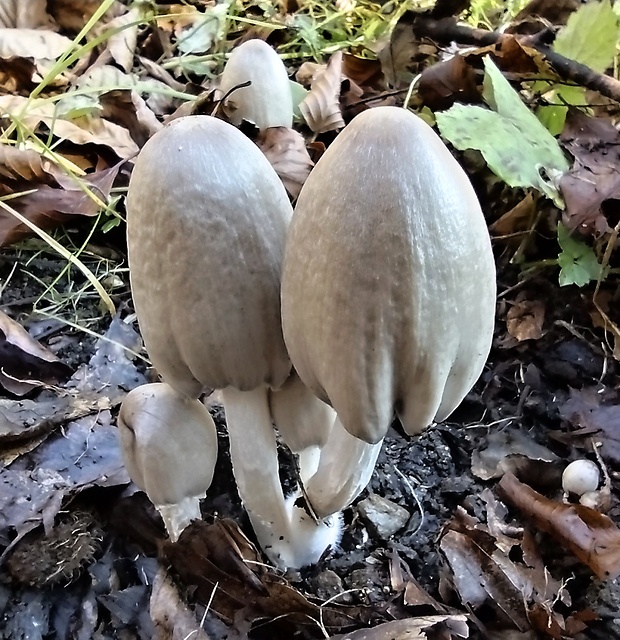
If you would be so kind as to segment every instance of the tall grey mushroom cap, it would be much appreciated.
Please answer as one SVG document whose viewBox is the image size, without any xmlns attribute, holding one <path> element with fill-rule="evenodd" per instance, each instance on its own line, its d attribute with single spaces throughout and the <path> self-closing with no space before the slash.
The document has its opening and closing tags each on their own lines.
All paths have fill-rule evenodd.
<svg viewBox="0 0 620 640">
<path fill-rule="evenodd" d="M 280 282 L 284 240 L 292 210 L 283 186 L 261 151 L 233 126 L 209 116 L 191 116 L 173 121 L 149 140 L 140 153 L 131 177 L 127 202 L 127 240 L 132 293 L 140 327 L 152 363 L 169 384 L 190 397 L 196 397 L 206 388 L 220 389 L 232 385 L 241 390 L 251 390 L 263 384 L 278 387 L 288 376 L 291 366 L 282 337 L 280 317 Z"/>
<path fill-rule="evenodd" d="M 204 498 L 212 480 L 217 456 L 218 443 L 215 425 L 206 407 L 197 400 L 181 395 L 166 383 L 154 383 L 141 386 L 129 392 L 123 401 L 118 418 L 118 424 L 122 455 L 125 467 L 134 483 L 145 492 L 160 512 L 172 540 L 176 541 L 184 527 L 192 520 L 201 518 L 199 500 Z"/>
<path fill-rule="evenodd" d="M 285 66 L 275 50 L 262 40 L 252 39 L 243 43 L 233 50 L 221 76 L 219 89 L 224 96 L 233 90 L 224 102 L 224 110 L 231 123 L 239 126 L 243 120 L 253 123 L 261 130 L 271 127 L 291 127 L 293 119 L 293 102 L 289 79 Z M 234 88 L 248 81 L 252 83 L 248 87 Z"/>
<path fill-rule="evenodd" d="M 165 381 L 178 392 L 195 399 L 206 387 L 221 389 L 229 434 L 231 458 L 238 490 L 263 550 L 279 566 L 296 568 L 318 560 L 327 547 L 336 544 L 341 531 L 336 518 L 316 523 L 291 499 L 285 499 L 279 479 L 276 443 L 268 401 L 269 388 L 278 388 L 289 375 L 291 365 L 282 338 L 280 312 L 280 285 L 286 230 L 293 211 L 279 178 L 259 149 L 232 125 L 208 116 L 192 116 L 174 121 L 146 143 L 137 160 L 130 183 L 127 205 L 128 249 L 133 298 L 147 352 Z"/>
<path fill-rule="evenodd" d="M 479 377 L 490 349 L 494 324 L 496 290 L 494 261 L 487 227 L 476 196 L 465 173 L 433 130 L 414 114 L 395 107 L 377 107 L 359 114 L 342 132 L 318 162 L 301 190 L 289 232 L 283 272 L 282 305 L 284 336 L 293 364 L 305 384 L 335 409 L 344 427 L 353 435 L 369 443 L 379 442 L 384 436 L 396 410 L 407 433 L 416 434 L 435 420 L 443 420 L 456 408 Z"/>
</svg>

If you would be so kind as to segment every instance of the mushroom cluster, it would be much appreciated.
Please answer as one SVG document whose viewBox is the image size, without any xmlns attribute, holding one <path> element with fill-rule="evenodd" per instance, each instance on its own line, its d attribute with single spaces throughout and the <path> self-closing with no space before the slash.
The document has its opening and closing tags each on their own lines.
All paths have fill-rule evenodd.
<svg viewBox="0 0 620 640">
<path fill-rule="evenodd" d="M 321 158 L 301 191 L 294 214 L 281 182 L 259 149 L 234 126 L 210 116 L 191 116 L 171 122 L 144 146 L 133 169 L 127 203 L 128 252 L 134 304 L 147 350 L 164 383 L 136 390 L 125 399 L 119 419 L 124 456 L 131 476 L 159 508 L 174 539 L 191 518 L 199 517 L 198 501 L 210 484 L 216 453 L 215 427 L 197 398 L 208 389 L 222 389 L 234 475 L 241 498 L 261 547 L 276 566 L 297 568 L 318 561 L 326 550 L 338 544 L 342 528 L 340 514 L 368 484 L 387 429 L 396 412 L 408 433 L 416 433 L 435 420 L 443 419 L 457 406 L 479 376 L 490 348 L 494 320 L 495 272 L 489 237 L 480 207 L 466 175 L 431 128 L 405 109 L 374 108 L 354 118 Z M 232 56 L 221 83 L 230 88 L 246 82 L 243 55 L 273 65 L 275 53 L 265 44 L 249 41 Z M 286 498 L 280 484 L 275 426 L 290 449 L 299 456 L 301 490 Z M 234 113 L 260 126 L 286 126 L 284 111 L 271 117 L 272 105 L 251 112 L 239 101 Z M 161 489 L 175 476 L 174 465 L 184 467 L 184 480 L 168 492 Z M 191 454 L 174 461 L 174 448 L 193 448 Z M 177 441 L 165 451 L 166 438 Z M 202 469 L 197 451 L 205 451 Z M 258 105 L 260 94 L 247 103 Z"/>
</svg>

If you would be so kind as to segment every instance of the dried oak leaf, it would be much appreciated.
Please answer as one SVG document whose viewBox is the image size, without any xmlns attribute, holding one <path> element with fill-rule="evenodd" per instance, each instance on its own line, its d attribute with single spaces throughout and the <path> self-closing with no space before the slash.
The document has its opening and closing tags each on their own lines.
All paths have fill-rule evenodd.
<svg viewBox="0 0 620 640">
<path fill-rule="evenodd" d="M 43 384 L 55 384 L 71 375 L 71 369 L 49 350 L 31 337 L 23 327 L 0 310 L 0 384 L 7 390 L 16 395 L 24 395 Z"/>
<path fill-rule="evenodd" d="M 310 90 L 299 106 L 301 113 L 311 130 L 316 133 L 321 133 L 345 127 L 340 105 L 340 95 L 342 80 L 342 52 L 338 52 L 332 55 L 324 72 L 316 76 L 312 82 Z"/>
<path fill-rule="evenodd" d="M 517 508 L 533 521 L 537 528 L 549 534 L 560 544 L 574 555 L 581 562 L 585 564 L 602 580 L 612 579 L 620 575 L 620 531 L 610 518 L 590 508 L 580 505 L 567 504 L 548 499 L 520 481 L 512 473 L 505 473 L 498 486 L 501 496 L 513 506 Z"/>
<path fill-rule="evenodd" d="M 561 139 L 564 147 L 576 158 L 572 168 L 562 176 L 559 185 L 560 190 L 567 207 L 563 213 L 563 222 L 570 231 L 577 230 L 581 233 L 599 235 L 610 230 L 602 205 L 608 200 L 620 200 L 620 134 L 608 119 L 589 117 L 578 111 L 570 110 Z"/>
<path fill-rule="evenodd" d="M 303 136 L 295 130 L 285 127 L 270 127 L 259 133 L 255 141 L 282 181 L 287 191 L 293 198 L 297 197 L 314 164 L 311 159 L 306 148 Z"/>
</svg>

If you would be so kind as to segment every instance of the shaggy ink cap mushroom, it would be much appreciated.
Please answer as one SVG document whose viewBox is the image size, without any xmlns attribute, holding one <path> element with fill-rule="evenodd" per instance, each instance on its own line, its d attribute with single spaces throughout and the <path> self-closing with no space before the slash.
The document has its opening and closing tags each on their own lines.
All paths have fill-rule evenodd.
<svg viewBox="0 0 620 640">
<path fill-rule="evenodd" d="M 252 39 L 241 44 L 233 50 L 220 78 L 219 89 L 225 97 L 223 108 L 230 122 L 238 126 L 243 120 L 253 123 L 261 130 L 272 127 L 291 127 L 293 119 L 293 102 L 289 79 L 285 66 L 275 50 L 262 40 Z M 240 86 L 250 81 L 250 86 Z"/>
<path fill-rule="evenodd" d="M 283 271 L 282 296 L 283 329 L 288 352 L 301 379 L 317 396 L 334 407 L 345 430 L 368 443 L 378 443 L 384 437 L 396 410 L 407 434 L 415 434 L 450 415 L 479 377 L 490 349 L 494 324 L 496 289 L 494 261 L 487 227 L 478 200 L 465 173 L 433 130 L 417 116 L 399 107 L 375 107 L 360 114 L 344 129 L 319 160 L 300 192 L 289 232 Z"/>
<path fill-rule="evenodd" d="M 133 482 L 144 491 L 160 513 L 172 541 L 176 541 L 182 531 L 192 520 L 201 518 L 199 502 L 204 497 L 211 483 L 217 458 L 217 435 L 214 423 L 206 407 L 200 401 L 183 396 L 165 383 L 145 384 L 129 392 L 123 401 L 117 421 L 124 464 Z"/>
<path fill-rule="evenodd" d="M 341 531 L 337 517 L 314 523 L 294 499 L 285 499 L 279 479 L 276 441 L 268 400 L 269 389 L 282 385 L 292 369 L 282 336 L 280 314 L 280 287 L 285 238 L 292 209 L 281 181 L 259 149 L 232 125 L 208 116 L 191 116 L 173 121 L 149 140 L 139 155 L 130 182 L 127 205 L 128 254 L 134 303 L 145 345 L 155 367 L 170 386 L 191 398 L 197 398 L 206 388 L 221 389 L 228 428 L 233 469 L 239 493 L 263 550 L 277 566 L 296 568 L 317 561 L 326 548 L 337 543 Z"/>
</svg>

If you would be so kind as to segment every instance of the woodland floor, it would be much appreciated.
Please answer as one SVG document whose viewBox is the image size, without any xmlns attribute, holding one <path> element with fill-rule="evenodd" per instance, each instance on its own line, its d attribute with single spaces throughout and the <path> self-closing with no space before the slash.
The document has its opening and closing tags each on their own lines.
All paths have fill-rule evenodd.
<svg viewBox="0 0 620 640">
<path fill-rule="evenodd" d="M 24 323 L 77 371 L 70 383 L 100 403 L 100 410 L 67 423 L 68 407 L 56 407 L 56 424 L 47 425 L 34 445 L 27 438 L 3 435 L 4 461 L 11 451 L 19 453 L 0 475 L 3 490 L 0 523 L 0 541 L 8 550 L 0 584 L 1 638 L 32 640 L 48 638 L 130 638 L 177 637 L 156 634 L 152 619 L 188 613 L 179 599 L 162 596 L 162 568 L 166 567 L 211 638 L 323 638 L 320 626 L 308 620 L 327 599 L 336 609 L 325 612 L 325 628 L 331 634 L 393 619 L 463 612 L 440 542 L 445 529 L 464 508 L 473 520 L 488 521 L 497 479 L 480 480 L 480 475 L 491 475 L 500 462 L 550 498 L 560 495 L 559 477 L 567 459 L 592 456 L 591 433 L 611 438 L 603 446 L 603 459 L 614 469 L 613 428 L 618 429 L 619 415 L 612 406 L 618 382 L 617 364 L 605 357 L 600 336 L 589 330 L 590 295 L 586 290 L 561 289 L 545 276 L 517 285 L 546 304 L 545 334 L 539 339 L 518 342 L 506 334 L 504 319 L 500 319 L 492 353 L 482 378 L 448 423 L 436 425 L 417 438 L 405 437 L 396 423 L 391 429 L 368 490 L 344 514 L 346 528 L 341 547 L 316 567 L 282 578 L 265 568 L 250 578 L 240 570 L 236 531 L 192 527 L 175 546 L 164 542 L 163 527 L 143 494 L 128 489 L 116 446 L 114 420 L 120 393 L 144 381 L 144 368 L 108 343 L 74 333 L 61 323 Z M 601 582 L 555 542 L 554 537 L 528 528 L 550 578 L 565 580 L 572 604 L 551 604 L 565 621 L 579 611 L 588 627 L 575 637 L 608 638 L 620 634 L 618 581 Z M 488 567 L 484 568 L 494 579 L 488 602 L 475 610 L 472 637 L 538 637 L 523 624 L 522 601 L 506 612 L 511 596 L 501 577 Z M 205 524 L 232 517 L 251 540 L 252 532 L 240 506 L 230 468 L 222 408 L 212 402 L 210 407 L 218 425 L 222 455 L 203 509 Z M 44 283 L 61 267 L 55 260 L 39 259 L 17 269 L 2 296 L 2 309 L 27 318 L 30 301 L 42 291 L 32 275 Z M 404 525 L 389 537 L 375 529 L 357 505 L 372 492 L 405 509 Z M 135 325 L 102 319 L 99 329 L 127 345 L 136 344 Z M 499 279 L 499 295 L 518 282 L 509 268 Z M 24 500 L 25 475 L 40 480 L 43 486 Z M 2 275 L 6 278 L 16 262 L 9 252 L 0 261 Z M 511 510 L 506 522 L 528 527 L 528 520 Z M 620 505 L 612 492 L 609 514 L 615 521 L 620 515 Z M 48 396 L 61 398 L 49 390 L 37 391 L 39 404 Z M 123 316 L 130 312 L 128 290 L 119 296 L 126 301 Z M 596 425 L 583 423 L 585 406 Z M 154 602 L 153 584 L 166 604 Z M 517 563 L 524 561 L 515 555 L 516 544 L 509 557 Z M 466 530 L 472 523 L 450 528 Z M 208 613 L 203 610 L 214 592 Z"/>
</svg>

